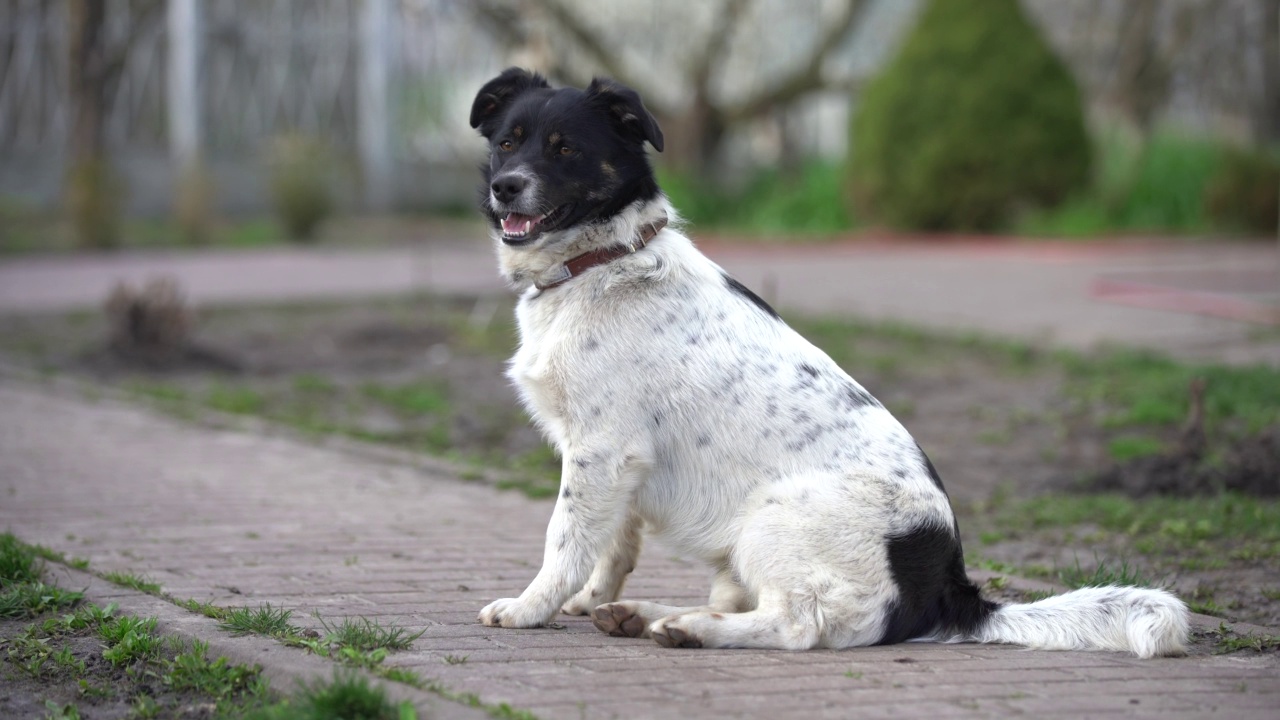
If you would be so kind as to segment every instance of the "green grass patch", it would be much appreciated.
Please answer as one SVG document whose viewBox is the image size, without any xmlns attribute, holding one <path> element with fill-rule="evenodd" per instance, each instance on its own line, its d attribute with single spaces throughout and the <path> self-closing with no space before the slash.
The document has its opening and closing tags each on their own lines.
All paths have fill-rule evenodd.
<svg viewBox="0 0 1280 720">
<path fill-rule="evenodd" d="M 100 575 L 103 579 L 118 585 L 149 594 L 159 594 L 161 590 L 161 585 L 145 577 L 122 571 L 110 571 Z"/>
<path fill-rule="evenodd" d="M 38 555 L 34 548 L 23 543 L 10 533 L 0 534 L 0 589 L 14 584 L 39 582 L 42 574 L 42 564 Z"/>
<path fill-rule="evenodd" d="M 1190 498 L 1158 497 L 1136 499 L 1114 494 L 1052 494 L 1017 502 L 1007 502 L 989 511 L 990 516 L 979 521 L 999 527 L 1006 535 L 1015 536 L 1051 529 L 1095 528 L 1129 539 L 1132 550 L 1146 556 L 1159 556 L 1172 553 L 1193 557 L 1230 557 L 1252 560 L 1280 558 L 1280 501 L 1246 496 L 1234 493 L 1223 493 L 1215 496 Z"/>
<path fill-rule="evenodd" d="M 233 664 L 226 657 L 208 658 L 208 644 L 201 641 L 194 641 L 190 649 L 180 653 L 169 662 L 161 680 L 167 688 L 178 692 L 190 691 L 214 698 L 215 702 L 223 703 L 241 693 L 260 694 L 265 691 L 266 685 L 257 668 Z"/>
<path fill-rule="evenodd" d="M 1165 443 L 1155 438 L 1127 436 L 1123 436 L 1110 440 L 1107 446 L 1109 456 L 1114 460 L 1121 462 L 1159 454 L 1165 449 Z"/>
<path fill-rule="evenodd" d="M 1112 585 L 1157 588 L 1164 587 L 1162 582 L 1147 575 L 1124 558 L 1114 561 L 1109 561 L 1095 556 L 1092 568 L 1082 567 L 1078 557 L 1071 566 L 1057 568 L 1054 573 L 1058 581 L 1070 588 L 1099 587 Z"/>
<path fill-rule="evenodd" d="M 261 414 L 266 405 L 266 401 L 262 394 L 255 389 L 244 386 L 218 384 L 209 389 L 205 398 L 205 404 L 218 411 L 236 414 Z"/>
<path fill-rule="evenodd" d="M 431 382 L 415 382 L 406 384 L 393 386 L 374 384 L 366 384 L 362 389 L 365 395 L 378 402 L 399 412 L 412 415 L 437 415 L 449 413 L 450 403 L 447 390 L 441 383 Z"/>
<path fill-rule="evenodd" d="M 416 720 L 418 714 L 409 702 L 395 704 L 389 699 L 384 689 L 374 685 L 364 678 L 354 673 L 337 673 L 333 681 L 307 685 L 293 698 L 288 701 L 261 709 L 246 716 L 251 720 Z"/>
<path fill-rule="evenodd" d="M 1280 636 L 1264 635 L 1253 635 L 1236 633 L 1231 625 L 1224 622 L 1210 633 L 1215 639 L 1215 654 L 1225 654 L 1249 650 L 1260 653 L 1280 650 Z"/>
<path fill-rule="evenodd" d="M 83 599 L 82 593 L 67 590 L 42 582 L 44 566 L 43 556 L 61 556 L 45 548 L 25 544 L 9 533 L 2 533 L 0 537 L 0 618 L 15 618 L 34 617 L 45 613 L 75 606 Z"/>
<path fill-rule="evenodd" d="M 163 640 L 155 634 L 156 618 L 142 619 L 127 616 L 123 616 L 111 619 L 98 627 L 98 634 L 108 645 L 102 656 L 113 665 L 126 665 L 155 658 L 163 648 Z"/>
<path fill-rule="evenodd" d="M 1155 135 L 1144 146 L 1135 139 L 1112 132 L 1100 135 L 1095 145 L 1096 175 L 1089 189 L 1055 208 L 1031 212 L 1012 228 L 1019 234 L 1033 236 L 1088 237 L 1111 233 L 1148 232 L 1201 233 L 1211 230 L 1228 231 L 1233 228 L 1211 228 L 1204 212 L 1205 191 L 1226 158 L 1227 146 L 1211 141 L 1164 133 Z"/>
<path fill-rule="evenodd" d="M 83 593 L 67 590 L 40 582 L 25 582 L 6 587 L 0 594 L 0 618 L 13 618 L 34 617 L 45 613 L 71 607 L 79 603 L 83 598 Z"/>
<path fill-rule="evenodd" d="M 255 608 L 240 607 L 226 609 L 223 613 L 219 627 L 239 635 L 254 634 L 272 636 L 279 636 L 296 633 L 298 629 L 289 623 L 292 616 L 292 610 L 281 608 L 274 608 L 268 603 Z"/>
<path fill-rule="evenodd" d="M 1188 415 L 1192 380 L 1201 379 L 1205 382 L 1204 405 L 1206 427 L 1234 434 L 1251 433 L 1280 423 L 1280 370 L 1264 366 L 1242 367 L 1183 364 L 1155 354 L 1131 351 L 1114 351 L 1095 356 L 1061 353 L 1058 358 L 1068 372 L 1071 393 L 1105 410 L 1104 428 L 1168 428 L 1181 423 Z"/>
<path fill-rule="evenodd" d="M 844 196 L 844 168 L 838 163 L 812 159 L 791 170 L 766 169 L 755 172 L 749 182 L 735 189 L 725 190 L 724 183 L 709 183 L 703 180 L 664 170 L 659 171 L 660 184 L 681 215 L 696 227 L 759 234 L 818 236 L 846 232 L 856 227 L 857 223 Z"/>
<path fill-rule="evenodd" d="M 340 621 L 331 625 L 318 616 L 317 618 L 325 631 L 324 642 L 329 644 L 361 651 L 370 651 L 381 649 L 392 651 L 410 649 L 413 641 L 421 637 L 425 629 L 414 634 L 393 624 L 385 627 L 379 623 L 365 618 L 344 618 Z"/>
</svg>

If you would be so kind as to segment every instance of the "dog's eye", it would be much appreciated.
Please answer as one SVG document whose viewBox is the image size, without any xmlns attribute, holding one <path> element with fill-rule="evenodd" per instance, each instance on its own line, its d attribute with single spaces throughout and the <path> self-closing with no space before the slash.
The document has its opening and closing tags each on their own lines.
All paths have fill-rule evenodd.
<svg viewBox="0 0 1280 720">
<path fill-rule="evenodd" d="M 514 147 L 513 141 L 508 140 L 504 140 L 498 144 L 499 149 L 505 152 L 510 152 Z"/>
<path fill-rule="evenodd" d="M 575 151 L 571 148 L 567 146 L 561 146 L 559 149 L 559 154 L 562 156 L 566 156 L 573 155 Z"/>
</svg>

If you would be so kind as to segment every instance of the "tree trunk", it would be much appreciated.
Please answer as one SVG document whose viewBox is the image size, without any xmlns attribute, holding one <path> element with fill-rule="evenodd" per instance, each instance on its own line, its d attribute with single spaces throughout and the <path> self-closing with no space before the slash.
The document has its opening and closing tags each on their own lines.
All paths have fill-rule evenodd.
<svg viewBox="0 0 1280 720">
<path fill-rule="evenodd" d="M 118 242 L 119 208 L 118 187 L 114 180 L 105 148 L 105 126 L 107 110 L 107 86 L 112 73 L 105 43 L 106 0 L 70 0 L 68 4 L 69 24 L 70 81 L 69 85 L 72 113 L 69 142 L 70 154 L 67 187 L 67 203 L 77 244 L 87 248 L 113 248 Z"/>
<path fill-rule="evenodd" d="M 1264 40 L 1262 46 L 1263 62 L 1262 85 L 1261 92 L 1256 96 L 1253 109 L 1252 128 L 1255 142 L 1261 146 L 1280 144 L 1280 2 L 1269 0 L 1262 4 Z"/>
</svg>

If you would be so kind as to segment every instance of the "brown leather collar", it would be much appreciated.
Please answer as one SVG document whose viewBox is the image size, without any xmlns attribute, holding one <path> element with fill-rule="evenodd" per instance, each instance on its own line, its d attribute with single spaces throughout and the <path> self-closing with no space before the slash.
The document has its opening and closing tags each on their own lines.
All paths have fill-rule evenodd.
<svg viewBox="0 0 1280 720">
<path fill-rule="evenodd" d="M 658 219 L 640 228 L 635 242 L 630 245 L 620 245 L 594 250 L 575 257 L 565 262 L 558 277 L 550 282 L 543 284 L 534 283 L 537 289 L 543 291 L 558 286 L 579 275 L 590 268 L 607 263 L 641 249 L 668 224 L 668 218 L 664 215 Z"/>
</svg>

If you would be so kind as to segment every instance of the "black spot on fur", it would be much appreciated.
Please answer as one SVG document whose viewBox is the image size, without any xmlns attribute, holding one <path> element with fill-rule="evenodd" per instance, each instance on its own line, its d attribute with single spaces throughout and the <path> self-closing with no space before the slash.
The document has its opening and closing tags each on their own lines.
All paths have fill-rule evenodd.
<svg viewBox="0 0 1280 720">
<path fill-rule="evenodd" d="M 888 609 L 888 620 L 879 644 L 892 644 L 929 635 L 939 630 L 967 635 L 972 633 L 1000 606 L 980 596 L 978 587 L 969 580 L 965 572 L 961 543 L 951 529 L 934 526 L 923 526 L 901 535 L 891 535 L 885 538 L 891 572 L 899 590 L 899 597 Z"/>
<path fill-rule="evenodd" d="M 724 278 L 727 286 L 730 291 L 735 293 L 747 300 L 764 312 L 775 319 L 781 319 L 777 312 L 765 301 L 745 286 L 735 279 L 725 273 Z"/>
<path fill-rule="evenodd" d="M 817 378 L 820 374 L 818 370 L 812 366 L 806 363 L 803 363 L 798 366 L 798 370 L 799 370 L 807 374 L 813 378 Z"/>
<path fill-rule="evenodd" d="M 562 490 L 562 497 L 567 499 L 572 497 L 572 492 L 570 488 L 567 487 Z"/>
<path fill-rule="evenodd" d="M 656 428 L 662 426 L 664 419 L 664 414 L 660 411 L 654 411 L 651 416 L 651 424 Z"/>
<path fill-rule="evenodd" d="M 584 469 L 590 465 L 590 461 L 583 458 L 577 458 L 574 462 L 577 467 L 581 469 Z"/>
<path fill-rule="evenodd" d="M 868 406 L 879 406 L 880 404 L 873 396 L 864 389 L 852 383 L 847 383 L 844 389 L 844 399 L 847 409 L 855 409 Z"/>
<path fill-rule="evenodd" d="M 593 337 L 589 337 L 584 344 L 584 349 L 588 351 L 593 351 L 599 348 L 600 344 L 598 340 Z"/>
<path fill-rule="evenodd" d="M 711 444 L 711 439 L 709 435 L 705 434 L 701 434 L 696 438 L 695 443 L 696 447 L 702 448 L 707 446 Z"/>
</svg>

